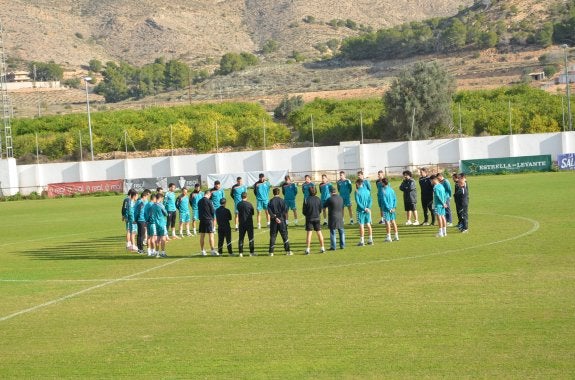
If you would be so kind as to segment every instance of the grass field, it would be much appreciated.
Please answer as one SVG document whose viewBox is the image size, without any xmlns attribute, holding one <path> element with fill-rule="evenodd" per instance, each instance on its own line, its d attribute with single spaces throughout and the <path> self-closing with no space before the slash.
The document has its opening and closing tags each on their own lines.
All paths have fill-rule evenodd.
<svg viewBox="0 0 575 380">
<path fill-rule="evenodd" d="M 574 173 L 547 173 L 470 178 L 470 234 L 460 234 L 451 229 L 448 238 L 437 239 L 434 227 L 400 227 L 400 241 L 384 244 L 383 226 L 375 226 L 376 245 L 358 248 L 357 226 L 347 228 L 348 248 L 331 253 L 303 256 L 304 236 L 302 227 L 289 228 L 296 256 L 286 257 L 278 249 L 275 257 L 267 257 L 268 230 L 257 231 L 256 247 L 260 257 L 200 257 L 197 237 L 168 243 L 169 259 L 156 259 L 125 253 L 119 212 L 122 197 L 81 198 L 0 203 L 0 216 L 4 223 L 0 245 L 0 378 L 475 378 L 575 378 L 575 222 L 573 200 L 575 181 Z"/>
</svg>

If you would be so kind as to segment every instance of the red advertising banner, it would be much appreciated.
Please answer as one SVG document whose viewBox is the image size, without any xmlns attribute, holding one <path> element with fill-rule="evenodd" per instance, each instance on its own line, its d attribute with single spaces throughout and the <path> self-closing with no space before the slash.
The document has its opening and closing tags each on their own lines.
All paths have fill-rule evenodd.
<svg viewBox="0 0 575 380">
<path fill-rule="evenodd" d="M 63 183 L 48 184 L 48 190 L 47 188 L 48 197 L 52 197 L 70 195 L 78 193 L 114 192 L 123 192 L 123 188 L 124 180 L 105 180 L 103 181 L 77 182 Z"/>
</svg>

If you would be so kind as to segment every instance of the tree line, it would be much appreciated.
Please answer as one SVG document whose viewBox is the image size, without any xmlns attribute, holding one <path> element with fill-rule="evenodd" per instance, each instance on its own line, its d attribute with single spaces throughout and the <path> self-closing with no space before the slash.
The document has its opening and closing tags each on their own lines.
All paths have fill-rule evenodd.
<svg viewBox="0 0 575 380">
<path fill-rule="evenodd" d="M 279 143 L 287 143 L 290 139 L 290 132 L 286 126 L 275 122 L 260 105 L 244 103 L 223 103 L 219 104 L 194 105 L 171 107 L 153 107 L 140 110 L 130 110 L 95 112 L 91 113 L 95 154 L 124 150 L 126 133 L 128 137 L 128 147 L 130 151 L 149 151 L 157 149 L 184 148 L 191 148 L 199 153 L 213 151 L 217 146 L 225 147 L 257 149 L 263 146 L 264 125 L 267 147 Z M 12 124 L 15 156 L 20 157 L 36 153 L 36 133 L 41 153 L 51 159 L 78 159 L 80 154 L 79 133 L 83 135 L 83 151 L 88 147 L 88 129 L 86 114 L 70 114 L 66 115 L 47 116 L 33 119 L 15 118 Z M 216 129 L 219 137 L 216 142 Z"/>
<path fill-rule="evenodd" d="M 516 24 L 508 26 L 505 21 L 505 17 L 517 14 L 518 10 L 514 5 L 508 6 L 502 1 L 498 2 L 501 9 L 501 18 L 492 18 L 483 8 L 482 2 L 477 2 L 473 7 L 463 10 L 456 16 L 444 18 L 434 18 L 423 21 L 416 21 L 343 39 L 340 49 L 340 55 L 351 60 L 372 59 L 394 59 L 433 53 L 447 53 L 467 49 L 482 49 L 505 45 L 532 45 L 547 47 L 554 43 L 559 44 L 567 43 L 572 45 L 575 34 L 575 0 L 570 0 L 566 3 L 560 2 L 548 4 L 548 10 L 553 21 L 540 23 L 536 14 L 532 14 Z"/>
<path fill-rule="evenodd" d="M 469 136 L 500 135 L 512 133 L 532 133 L 555 132 L 563 130 L 563 117 L 567 107 L 564 98 L 524 84 L 490 90 L 470 90 L 455 92 L 454 80 L 437 63 L 419 63 L 402 72 L 382 98 L 355 100 L 329 100 L 317 99 L 295 109 L 288 114 L 286 120 L 298 133 L 301 141 L 312 141 L 312 125 L 316 144 L 336 144 L 341 141 L 360 140 L 362 123 L 364 139 L 380 139 L 387 141 L 417 140 L 459 135 Z M 284 106 L 290 105 L 284 101 Z"/>
</svg>

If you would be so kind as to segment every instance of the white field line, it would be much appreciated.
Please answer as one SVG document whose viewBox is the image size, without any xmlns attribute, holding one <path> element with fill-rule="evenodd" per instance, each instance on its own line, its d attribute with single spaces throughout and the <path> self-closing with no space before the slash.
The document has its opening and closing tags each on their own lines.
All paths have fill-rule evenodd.
<svg viewBox="0 0 575 380">
<path fill-rule="evenodd" d="M 5 321 L 24 314 L 30 313 L 49 306 L 67 300 L 103 287 L 127 280 L 133 277 L 147 273 L 151 271 L 165 267 L 176 263 L 184 259 L 182 258 L 176 260 L 165 262 L 161 265 L 156 266 L 140 272 L 113 280 L 110 280 L 100 284 L 75 292 L 67 295 L 41 304 L 25 309 L 13 313 L 2 317 L 0 317 L 0 322 Z"/>
<path fill-rule="evenodd" d="M 243 276 L 250 276 L 313 271 L 318 270 L 333 269 L 379 263 L 411 260 L 430 257 L 446 255 L 494 245 L 523 238 L 536 232 L 540 227 L 539 222 L 533 219 L 518 216 L 506 215 L 499 215 L 501 216 L 529 221 L 532 225 L 531 229 L 518 235 L 503 239 L 484 243 L 472 246 L 426 254 L 409 256 L 390 259 L 378 259 L 369 261 L 349 263 L 336 265 L 301 268 L 287 270 L 255 272 L 200 275 L 135 278 L 136 277 L 181 261 L 187 259 L 183 257 L 143 271 L 116 279 L 106 280 L 0 280 L 0 282 L 69 282 L 105 281 L 105 282 L 59 298 L 25 309 L 0 318 L 0 322 L 47 307 L 78 296 L 116 283 L 130 281 L 151 281 L 181 279 L 208 278 Z M 259 235 L 266 231 L 262 231 L 257 234 Z"/>
<path fill-rule="evenodd" d="M 155 270 L 160 269 L 179 262 L 187 258 L 179 258 L 181 259 L 171 260 L 160 265 L 129 275 L 120 278 L 107 280 L 96 280 L 100 282 L 105 281 L 105 282 L 99 284 L 61 297 L 35 306 L 15 312 L 6 316 L 0 317 L 0 323 L 21 315 L 37 311 L 38 310 L 61 302 L 98 289 L 121 282 L 129 280 L 133 278 Z M 266 232 L 266 229 L 254 234 L 254 236 Z M 2 280 L 1 280 L 1 282 L 7 282 Z M 14 280 L 10 281 L 14 283 Z M 71 280 L 66 282 L 72 282 Z"/>
</svg>

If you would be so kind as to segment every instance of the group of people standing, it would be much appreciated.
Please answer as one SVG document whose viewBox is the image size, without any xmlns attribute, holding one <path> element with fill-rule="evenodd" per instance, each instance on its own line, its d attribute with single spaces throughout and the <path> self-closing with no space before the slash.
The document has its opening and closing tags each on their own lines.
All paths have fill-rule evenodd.
<svg viewBox="0 0 575 380">
<path fill-rule="evenodd" d="M 154 194 L 145 189 L 139 199 L 136 191 L 130 190 L 122 206 L 122 218 L 126 223 L 126 249 L 143 254 L 147 244 L 147 256 L 166 257 L 165 248 L 166 241 L 181 238 L 187 236 L 200 235 L 201 255 L 207 256 L 206 246 L 209 245 L 211 255 L 218 256 L 224 254 L 224 244 L 229 255 L 233 255 L 231 222 L 235 221 L 235 229 L 238 233 L 238 255 L 243 256 L 245 238 L 247 234 L 249 255 L 255 255 L 254 230 L 254 215 L 256 219 L 258 229 L 262 229 L 261 216 L 265 214 L 265 222 L 270 234 L 268 253 L 273 257 L 278 233 L 282 239 L 284 252 L 288 255 L 293 255 L 288 235 L 289 213 L 293 212 L 293 224 L 299 224 L 296 200 L 300 188 L 303 195 L 302 213 L 305 218 L 306 242 L 305 254 L 310 255 L 312 236 L 316 233 L 321 253 L 326 252 L 322 228 L 322 224 L 330 230 L 329 250 L 344 249 L 346 244 L 344 222 L 344 213 L 347 208 L 350 224 L 358 223 L 360 239 L 357 246 L 373 245 L 371 183 L 364 176 L 362 171 L 357 172 L 357 178 L 353 184 L 347 177 L 345 171 L 340 171 L 335 187 L 324 173 L 317 187 L 307 174 L 300 187 L 287 175 L 281 186 L 273 188 L 262 173 L 253 187 L 256 203 L 256 208 L 248 201 L 248 189 L 240 176 L 230 190 L 230 196 L 234 204 L 234 214 L 226 207 L 227 201 L 220 182 L 215 180 L 213 188 L 202 191 L 198 183 L 190 194 L 185 187 L 177 197 L 175 193 L 176 184 L 170 183 L 166 193 L 159 187 Z M 426 168 L 421 168 L 419 180 L 424 217 L 423 223 L 419 223 L 417 208 L 417 187 L 410 171 L 403 171 L 403 180 L 398 189 L 403 192 L 404 206 L 407 219 L 406 225 L 434 225 L 436 221 L 439 228 L 438 237 L 447 236 L 447 226 L 452 226 L 450 199 L 455 198 L 459 230 L 465 234 L 468 230 L 467 212 L 469 200 L 466 178 L 462 173 L 453 175 L 455 191 L 441 173 L 429 176 Z M 385 224 L 386 231 L 385 243 L 400 240 L 396 220 L 397 196 L 383 172 L 379 170 L 376 182 L 377 200 L 381 215 L 380 224 Z M 179 234 L 176 233 L 176 216 L 179 212 Z M 352 193 L 355 201 L 356 209 L 352 214 Z M 217 250 L 215 242 L 215 231 L 218 235 Z M 268 197 L 272 188 L 272 199 Z"/>
</svg>

